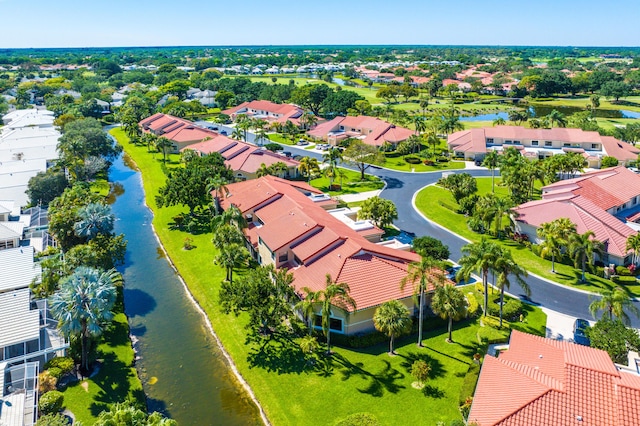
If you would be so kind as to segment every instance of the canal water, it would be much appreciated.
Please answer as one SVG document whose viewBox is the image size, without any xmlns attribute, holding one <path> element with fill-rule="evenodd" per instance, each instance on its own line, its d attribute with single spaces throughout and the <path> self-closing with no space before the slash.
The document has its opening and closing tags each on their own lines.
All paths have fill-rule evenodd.
<svg viewBox="0 0 640 426">
<path fill-rule="evenodd" d="M 124 273 L 125 283 L 125 309 L 139 358 L 136 363 L 148 400 L 149 411 L 158 411 L 177 420 L 180 425 L 242 425 L 261 424 L 257 408 L 244 390 L 236 381 L 199 311 L 192 304 L 180 280 L 164 256 L 151 227 L 152 214 L 144 203 L 144 195 L 140 174 L 121 156 L 110 169 L 110 180 L 115 184 L 112 208 L 117 219 L 115 229 L 116 233 L 124 233 L 128 242 Z"/>
</svg>

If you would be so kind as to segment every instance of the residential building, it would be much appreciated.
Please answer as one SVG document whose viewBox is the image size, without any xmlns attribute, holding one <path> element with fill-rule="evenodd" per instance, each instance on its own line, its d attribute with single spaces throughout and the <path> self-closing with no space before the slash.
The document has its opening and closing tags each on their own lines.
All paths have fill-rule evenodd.
<svg viewBox="0 0 640 426">
<path fill-rule="evenodd" d="M 54 114 L 53 112 L 48 110 L 31 108 L 32 109 L 27 109 L 15 110 L 3 116 L 2 120 L 5 127 L 2 129 L 3 133 L 9 130 L 13 130 L 19 128 L 30 127 L 49 128 L 53 128 Z"/>
<path fill-rule="evenodd" d="M 543 223 L 552 221 L 561 217 L 568 218 L 575 224 L 578 233 L 593 231 L 596 239 L 604 243 L 607 255 L 602 260 L 607 264 L 625 265 L 631 262 L 631 253 L 626 250 L 626 242 L 629 237 L 636 234 L 640 229 L 640 176 L 622 166 L 586 173 L 574 179 L 562 180 L 542 188 L 542 199 L 522 204 L 514 209 L 515 229 L 520 233 L 528 235 L 530 241 L 537 242 L 541 241 L 536 232 Z"/>
<path fill-rule="evenodd" d="M 218 133 L 212 131 L 198 126 L 189 120 L 161 113 L 157 113 L 139 122 L 139 124 L 143 131 L 154 133 L 155 135 L 164 137 L 170 140 L 173 144 L 172 152 L 176 153 L 187 146 L 210 139 L 217 137 Z"/>
<path fill-rule="evenodd" d="M 286 166 L 286 171 L 281 173 L 281 177 L 288 178 L 294 178 L 299 176 L 298 166 L 299 162 L 288 157 L 245 142 L 235 140 L 222 135 L 219 135 L 214 138 L 190 145 L 180 151 L 191 150 L 195 151 L 201 155 L 204 155 L 216 152 L 220 153 L 224 159 L 227 166 L 232 169 L 237 180 L 241 180 L 254 179 L 258 177 L 258 172 L 261 168 L 263 164 L 268 167 L 280 162 Z"/>
<path fill-rule="evenodd" d="M 245 102 L 235 107 L 222 111 L 222 113 L 228 115 L 235 121 L 239 115 L 245 115 L 256 119 L 260 119 L 269 122 L 285 123 L 288 121 L 300 126 L 300 118 L 304 113 L 303 109 L 293 104 L 279 104 L 264 100 L 255 100 L 250 102 Z"/>
<path fill-rule="evenodd" d="M 503 126 L 472 129 L 452 133 L 448 138 L 448 145 L 457 157 L 463 157 L 468 160 L 481 160 L 489 150 L 501 151 L 507 147 L 514 147 L 527 157 L 541 159 L 568 152 L 581 153 L 590 167 L 599 168 L 602 157 L 609 156 L 616 158 L 622 164 L 627 164 L 637 159 L 640 150 L 627 143 L 608 136 L 602 136 L 597 132 L 571 128 L 534 129 L 517 126 Z"/>
<path fill-rule="evenodd" d="M 468 420 L 480 426 L 518 425 L 637 425 L 640 418 L 640 379 L 636 364 L 631 368 L 614 364 L 605 351 L 565 341 L 554 340 L 528 334 L 513 330 L 506 350 L 500 352 L 498 357 L 485 356 Z"/>
<path fill-rule="evenodd" d="M 336 282 L 346 282 L 350 288 L 350 295 L 356 302 L 356 309 L 335 309 L 331 321 L 331 330 L 338 333 L 350 334 L 373 331 L 372 314 L 380 304 L 392 299 L 401 300 L 413 313 L 417 308 L 412 297 L 412 286 L 400 289 L 400 282 L 407 274 L 409 262 L 419 261 L 419 256 L 413 253 L 388 247 L 384 242 L 379 242 L 382 231 L 367 220 L 357 220 L 354 215 L 344 209 L 337 209 L 337 201 L 305 183 L 287 181 L 270 175 L 258 179 L 231 184 L 221 203 L 225 209 L 233 205 L 241 211 L 249 224 L 245 232 L 252 255 L 261 264 L 288 269 L 294 276 L 293 286 L 300 295 L 304 286 L 316 291 L 325 288 L 327 273 Z M 319 319 L 320 311 L 318 306 L 317 315 Z"/>
<path fill-rule="evenodd" d="M 333 145 L 337 144 L 341 141 L 348 138 L 355 138 L 360 139 L 366 144 L 380 147 L 386 144 L 394 146 L 403 141 L 407 140 L 410 136 L 416 133 L 412 130 L 397 126 L 375 117 L 365 116 L 350 116 L 346 117 L 338 116 L 332 120 L 319 124 L 313 129 L 307 132 L 308 135 L 316 139 L 325 141 Z"/>
</svg>

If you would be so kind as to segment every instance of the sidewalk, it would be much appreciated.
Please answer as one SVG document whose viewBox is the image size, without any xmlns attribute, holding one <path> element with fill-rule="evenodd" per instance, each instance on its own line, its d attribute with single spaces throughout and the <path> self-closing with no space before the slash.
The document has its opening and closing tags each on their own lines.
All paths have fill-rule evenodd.
<svg viewBox="0 0 640 426">
<path fill-rule="evenodd" d="M 353 194 L 347 194 L 336 196 L 345 202 L 349 203 L 352 202 L 364 201 L 365 200 L 372 197 L 377 196 L 383 191 L 381 190 L 377 190 L 373 191 L 370 191 Z"/>
</svg>

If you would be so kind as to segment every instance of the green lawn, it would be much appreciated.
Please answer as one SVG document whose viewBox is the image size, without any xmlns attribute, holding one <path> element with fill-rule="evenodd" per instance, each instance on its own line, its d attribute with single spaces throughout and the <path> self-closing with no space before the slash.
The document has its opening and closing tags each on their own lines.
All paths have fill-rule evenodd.
<svg viewBox="0 0 640 426">
<path fill-rule="evenodd" d="M 581 271 L 568 264 L 555 263 L 556 274 L 551 272 L 551 261 L 540 258 L 523 245 L 510 240 L 500 240 L 488 235 L 484 237 L 498 242 L 512 251 L 519 264 L 528 271 L 535 274 L 562 284 L 594 292 L 615 287 L 614 282 L 587 273 L 587 284 L 579 283 L 581 276 Z M 469 240 L 473 242 L 479 242 L 483 236 L 470 230 L 466 224 L 467 218 L 456 212 L 458 205 L 453 199 L 449 191 L 437 186 L 430 186 L 420 191 L 416 198 L 416 206 L 426 217 Z M 478 178 L 478 194 L 490 193 L 491 187 L 491 178 Z M 640 285 L 635 284 L 624 286 L 632 296 L 640 296 Z M 507 195 L 507 189 L 496 185 L 496 194 L 501 195 Z"/>
<path fill-rule="evenodd" d="M 147 202 L 154 212 L 153 224 L 168 253 L 195 297 L 207 314 L 221 340 L 264 408 L 271 423 L 275 425 L 311 425 L 320 423 L 331 424 L 355 412 L 369 412 L 376 416 L 381 424 L 429 424 L 461 418 L 457 407 L 461 387 L 474 353 L 485 349 L 478 339 L 479 322 L 475 320 L 456 324 L 453 337 L 456 343 L 446 344 L 444 329 L 425 333 L 427 349 L 417 349 L 414 336 L 403 338 L 397 344 L 398 356 L 390 357 L 385 353 L 388 345 L 382 344 L 367 349 L 353 350 L 335 348 L 336 353 L 331 359 L 320 356 L 315 364 L 309 364 L 303 359 L 295 342 L 276 342 L 260 347 L 246 342 L 246 315 L 238 317 L 221 314 L 217 303 L 220 282 L 225 272 L 210 262 L 216 252 L 210 242 L 211 234 L 192 235 L 169 229 L 172 216 L 186 210 L 179 207 L 157 208 L 153 196 L 165 181 L 158 155 L 155 161 L 144 147 L 137 147 L 128 143 L 122 131 L 115 129 L 110 132 L 122 143 L 126 151 L 142 171 Z M 411 363 L 420 357 L 432 363 L 432 376 L 425 391 L 414 390 L 411 385 L 414 380 L 409 373 Z M 183 240 L 188 236 L 194 240 L 195 249 L 187 251 L 182 249 Z"/>
<path fill-rule="evenodd" d="M 103 343 L 98 346 L 98 359 L 103 360 L 99 373 L 93 378 L 74 383 L 63 390 L 64 394 L 64 405 L 75 415 L 76 419 L 86 425 L 93 424 L 100 412 L 108 409 L 108 405 L 130 399 L 135 400 L 144 407 L 145 398 L 141 383 L 133 366 L 134 355 L 129 338 L 129 331 L 127 319 L 124 313 L 120 313 L 115 316 L 113 323 L 103 335 Z"/>
<path fill-rule="evenodd" d="M 337 177 L 334 181 L 334 185 L 341 185 L 342 189 L 339 191 L 335 191 L 329 190 L 329 178 L 323 176 L 310 181 L 310 184 L 314 187 L 322 191 L 331 195 L 338 195 L 351 194 L 377 190 L 382 189 L 385 183 L 379 178 L 372 175 L 365 174 L 365 180 L 361 181 L 360 178 L 360 172 L 341 168 L 339 168 L 339 172 L 343 174 L 341 177 Z"/>
<path fill-rule="evenodd" d="M 451 161 L 443 163 L 437 163 L 433 165 L 426 165 L 422 163 L 416 164 L 410 164 L 405 161 L 403 157 L 396 157 L 394 158 L 387 158 L 385 163 L 381 166 L 389 169 L 408 172 L 428 172 L 449 170 L 464 169 L 465 165 L 464 161 Z"/>
</svg>

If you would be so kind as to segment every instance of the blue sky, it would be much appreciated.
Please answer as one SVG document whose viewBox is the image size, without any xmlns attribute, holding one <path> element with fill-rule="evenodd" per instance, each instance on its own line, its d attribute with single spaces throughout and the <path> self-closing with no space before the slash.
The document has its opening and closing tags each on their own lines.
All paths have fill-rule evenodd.
<svg viewBox="0 0 640 426">
<path fill-rule="evenodd" d="M 0 0 L 0 48 L 33 47 L 137 46 L 192 45 L 383 44 L 524 45 L 597 46 L 640 46 L 640 0 L 532 0 L 528 1 L 462 0 L 319 0 L 185 0 L 181 1 L 153 0 Z"/>
</svg>

